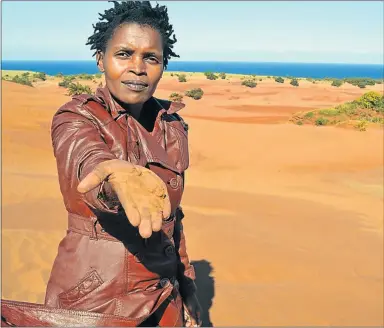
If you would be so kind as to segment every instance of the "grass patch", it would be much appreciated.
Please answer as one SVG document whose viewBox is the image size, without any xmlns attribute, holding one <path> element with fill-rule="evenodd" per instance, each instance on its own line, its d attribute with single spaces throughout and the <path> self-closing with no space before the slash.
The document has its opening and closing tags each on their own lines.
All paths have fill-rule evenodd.
<svg viewBox="0 0 384 328">
<path fill-rule="evenodd" d="M 374 91 L 370 91 L 353 101 L 344 103 L 332 108 L 314 110 L 307 112 L 296 113 L 290 120 L 292 122 L 298 125 L 310 124 L 318 126 L 331 125 L 336 125 L 342 123 L 355 122 L 354 126 L 361 131 L 366 131 L 368 125 L 373 124 L 384 125 L 384 96 Z"/>
</svg>

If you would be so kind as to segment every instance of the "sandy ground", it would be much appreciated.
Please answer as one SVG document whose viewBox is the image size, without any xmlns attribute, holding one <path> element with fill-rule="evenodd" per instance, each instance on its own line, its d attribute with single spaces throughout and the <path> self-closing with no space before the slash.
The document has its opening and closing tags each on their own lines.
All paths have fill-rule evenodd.
<svg viewBox="0 0 384 328">
<path fill-rule="evenodd" d="M 299 88 L 264 80 L 254 89 L 243 87 L 238 79 L 210 81 L 187 74 L 188 83 L 180 83 L 173 77 L 164 77 L 155 96 L 168 97 L 170 93 L 200 87 L 206 92 L 201 100 L 185 99 L 186 107 L 181 113 L 190 125 L 191 165 L 186 176 L 186 192 L 182 203 L 186 214 L 185 225 L 189 254 L 195 265 L 198 277 L 199 295 L 204 308 L 204 325 L 383 325 L 383 129 L 369 129 L 365 132 L 333 127 L 297 126 L 286 122 L 292 113 L 313 108 L 324 108 L 355 99 L 368 90 L 384 91 L 381 84 L 363 90 L 347 84 L 337 89 L 325 83 L 314 84 L 302 81 Z M 66 232 L 66 215 L 58 185 L 55 161 L 52 152 L 49 129 L 52 115 L 61 104 L 70 99 L 55 81 L 45 81 L 32 88 L 8 82 L 2 84 L 2 298 L 43 303 L 45 287 L 59 242 Z"/>
</svg>

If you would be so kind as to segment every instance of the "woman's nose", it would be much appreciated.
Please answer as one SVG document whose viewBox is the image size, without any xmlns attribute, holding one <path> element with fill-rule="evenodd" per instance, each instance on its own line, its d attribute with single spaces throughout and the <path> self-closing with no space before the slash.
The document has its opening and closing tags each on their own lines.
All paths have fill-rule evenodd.
<svg viewBox="0 0 384 328">
<path fill-rule="evenodd" d="M 130 71 L 136 74 L 137 75 L 142 75 L 146 73 L 146 67 L 143 59 L 139 56 L 133 56 L 130 62 Z"/>
</svg>

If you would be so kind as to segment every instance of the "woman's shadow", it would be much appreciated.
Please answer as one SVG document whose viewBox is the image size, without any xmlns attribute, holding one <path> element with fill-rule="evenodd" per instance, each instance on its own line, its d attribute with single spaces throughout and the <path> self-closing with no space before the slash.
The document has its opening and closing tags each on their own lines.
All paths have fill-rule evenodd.
<svg viewBox="0 0 384 328">
<path fill-rule="evenodd" d="M 195 282 L 197 286 L 197 296 L 199 300 L 200 304 L 202 308 L 202 326 L 207 327 L 213 327 L 213 323 L 211 322 L 210 315 L 209 311 L 212 305 L 212 301 L 214 296 L 214 279 L 211 275 L 213 269 L 209 261 L 201 260 L 199 261 L 192 261 L 191 263 L 194 267 L 196 274 L 196 278 Z"/>
</svg>

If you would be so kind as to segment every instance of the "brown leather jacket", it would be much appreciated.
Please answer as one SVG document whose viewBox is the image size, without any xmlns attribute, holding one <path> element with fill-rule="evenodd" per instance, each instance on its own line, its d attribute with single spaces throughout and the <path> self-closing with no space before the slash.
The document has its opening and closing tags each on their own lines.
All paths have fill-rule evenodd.
<svg viewBox="0 0 384 328">
<path fill-rule="evenodd" d="M 184 187 L 184 171 L 189 167 L 188 136 L 187 125 L 176 112 L 182 108 L 183 104 L 152 98 L 147 102 L 158 112 L 153 131 L 149 132 L 113 100 L 107 88 L 99 88 L 94 96 L 85 95 L 77 96 L 58 110 L 52 121 L 52 142 L 57 165 L 60 187 L 65 206 L 68 212 L 68 233 L 60 243 L 47 288 L 45 307 L 89 311 L 123 317 L 138 324 L 146 319 L 170 298 L 178 299 L 174 311 L 181 312 L 181 298 L 195 291 L 195 272 L 188 259 L 182 223 L 183 214 L 180 204 Z M 163 222 L 162 230 L 145 241 L 139 235 L 137 229 L 130 225 L 115 194 L 106 182 L 84 196 L 77 192 L 77 184 L 100 162 L 116 158 L 147 167 L 152 170 L 166 183 L 172 207 L 172 214 L 169 220 Z"/>
</svg>

